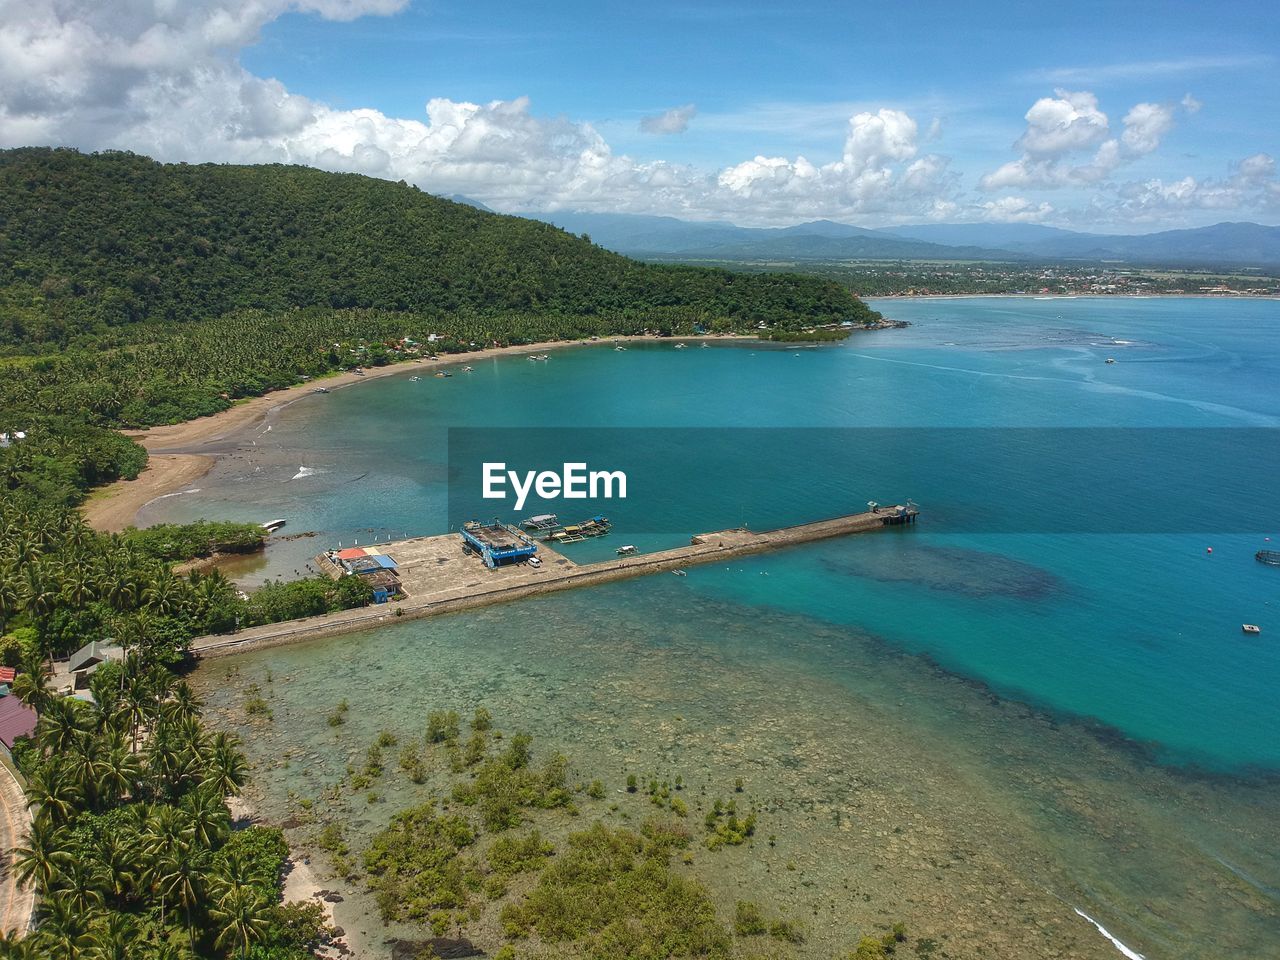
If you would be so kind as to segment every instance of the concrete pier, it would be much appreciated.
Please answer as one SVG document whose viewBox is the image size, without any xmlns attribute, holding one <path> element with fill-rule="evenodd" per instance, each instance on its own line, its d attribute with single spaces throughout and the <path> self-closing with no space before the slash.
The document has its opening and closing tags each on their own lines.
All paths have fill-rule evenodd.
<svg viewBox="0 0 1280 960">
<path fill-rule="evenodd" d="M 403 600 L 320 616 L 251 628 L 229 635 L 214 635 L 196 639 L 190 647 L 196 656 L 207 657 L 331 634 L 360 630 L 407 619 L 455 612 L 565 590 L 683 568 L 805 543 L 912 523 L 918 515 L 914 508 L 880 507 L 866 512 L 762 532 L 739 528 L 695 535 L 688 546 L 579 565 L 545 543 L 539 545 L 540 567 L 520 563 L 488 569 L 480 559 L 463 553 L 461 536 L 457 533 L 396 541 L 378 546 L 397 561 L 399 577 L 407 597 Z"/>
</svg>

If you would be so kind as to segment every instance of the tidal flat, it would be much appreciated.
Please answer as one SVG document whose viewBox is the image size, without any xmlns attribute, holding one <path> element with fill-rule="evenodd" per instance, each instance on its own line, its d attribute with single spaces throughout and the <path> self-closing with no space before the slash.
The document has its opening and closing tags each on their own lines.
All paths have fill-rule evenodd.
<svg viewBox="0 0 1280 960">
<path fill-rule="evenodd" d="M 192 678 L 216 722 L 241 733 L 254 769 L 250 801 L 262 818 L 283 825 L 294 849 L 309 854 L 343 897 L 335 915 L 362 957 L 390 956 L 389 939 L 431 936 L 420 926 L 383 923 L 364 884 L 337 878 L 315 839 L 326 822 L 340 823 L 356 855 L 395 812 L 432 796 L 447 797 L 452 779 L 437 755 L 423 784 L 414 784 L 389 755 L 385 772 L 365 789 L 353 789 L 347 767 L 358 769 L 384 729 L 402 742 L 423 737 L 431 710 L 489 708 L 500 731 L 531 733 L 537 755 L 561 751 L 571 759 L 570 785 L 603 781 L 606 799 L 575 796 L 579 816 L 540 810 L 532 820 L 553 843 L 596 820 L 635 828 L 654 811 L 645 784 L 680 777 L 695 839 L 714 800 L 734 799 L 758 813 L 757 831 L 747 844 L 710 851 L 694 843 L 692 862 L 675 866 L 706 883 L 726 920 L 741 899 L 798 923 L 807 939 L 787 949 L 799 957 L 828 957 L 900 921 L 923 956 L 1113 958 L 1117 949 L 1075 910 L 1086 912 L 1116 937 L 1155 958 L 1258 957 L 1280 939 L 1280 913 L 1260 877 L 1274 870 L 1280 835 L 1274 817 L 1280 786 L 1267 780 L 1203 775 L 1155 764 L 1139 746 L 1096 727 L 1043 714 L 948 674 L 924 658 L 895 652 L 874 636 L 765 607 L 745 608 L 689 592 L 681 578 L 658 578 L 211 661 Z M 460 931 L 490 951 L 501 941 L 495 911 Z M 271 715 L 246 713 L 247 691 L 257 688 Z M 337 726 L 328 719 L 343 700 L 348 706 Z M 635 795 L 624 788 L 633 773 L 642 785 Z"/>
</svg>

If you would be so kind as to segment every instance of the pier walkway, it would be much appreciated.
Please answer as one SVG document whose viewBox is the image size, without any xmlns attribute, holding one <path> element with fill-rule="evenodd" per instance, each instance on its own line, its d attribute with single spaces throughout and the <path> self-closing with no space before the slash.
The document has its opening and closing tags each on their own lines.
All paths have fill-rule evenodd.
<svg viewBox="0 0 1280 960">
<path fill-rule="evenodd" d="M 546 543 L 539 544 L 540 567 L 520 563 L 489 569 L 477 557 L 464 555 L 458 533 L 396 541 L 378 546 L 395 558 L 407 599 L 293 621 L 250 628 L 228 635 L 212 635 L 192 641 L 192 654 L 207 657 L 320 636 L 370 628 L 400 620 L 450 613 L 557 591 L 621 580 L 746 555 L 914 522 L 915 509 L 903 515 L 892 508 L 880 508 L 866 512 L 762 532 L 740 528 L 695 535 L 687 546 L 579 566 Z"/>
</svg>

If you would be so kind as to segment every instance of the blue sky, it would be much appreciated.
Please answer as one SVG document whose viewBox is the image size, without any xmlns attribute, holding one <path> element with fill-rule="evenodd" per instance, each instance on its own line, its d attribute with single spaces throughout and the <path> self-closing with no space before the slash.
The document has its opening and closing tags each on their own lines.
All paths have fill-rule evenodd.
<svg viewBox="0 0 1280 960">
<path fill-rule="evenodd" d="M 1274 158 L 1280 155 L 1280 27 L 1270 6 L 1259 3 L 969 3 L 517 3 L 380 0 L 191 0 L 180 15 L 137 1 L 123 23 L 94 17 L 91 0 L 79 0 L 86 13 L 78 24 L 66 13 L 25 36 L 32 49 L 56 27 L 84 46 L 85 27 L 146 61 L 147 74 L 123 76 L 117 54 L 103 53 L 100 78 L 92 54 L 61 66 L 94 94 L 41 115 L 30 103 L 67 97 L 75 83 L 51 73 L 46 90 L 0 105 L 0 137 L 35 134 L 86 148 L 121 145 L 168 159 L 287 160 L 410 180 L 439 193 L 466 193 L 503 210 L 578 209 L 644 212 L 752 223 L 786 223 L 822 216 L 868 225 L 931 220 L 1027 220 L 1089 229 L 1141 231 L 1238 219 L 1280 222 L 1280 188 Z M 103 109 L 103 90 L 118 93 L 117 115 Z M 157 53 L 156 31 L 183 56 Z"/>
</svg>

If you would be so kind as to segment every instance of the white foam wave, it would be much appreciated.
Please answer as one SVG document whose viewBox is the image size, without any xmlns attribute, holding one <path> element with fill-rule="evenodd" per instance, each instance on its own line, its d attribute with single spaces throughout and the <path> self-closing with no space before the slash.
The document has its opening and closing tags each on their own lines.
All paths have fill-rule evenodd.
<svg viewBox="0 0 1280 960">
<path fill-rule="evenodd" d="M 1144 956 L 1129 947 L 1113 935 L 1097 921 L 1077 907 L 1073 907 L 1075 913 L 1089 922 L 1107 939 L 1112 943 L 1121 954 L 1130 960 L 1147 960 Z"/>
<path fill-rule="evenodd" d="M 199 492 L 201 488 L 191 488 L 188 489 L 161 495 L 157 497 L 152 501 L 157 500 L 180 496 L 187 494 Z"/>
</svg>

